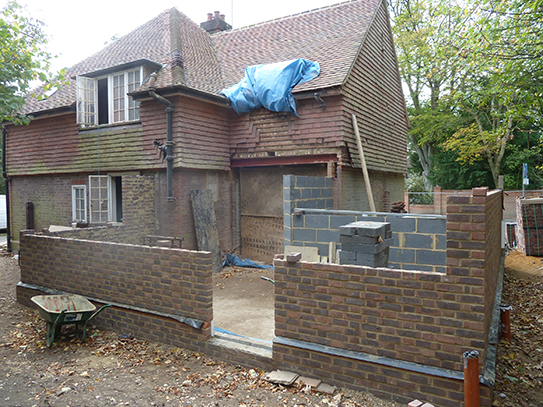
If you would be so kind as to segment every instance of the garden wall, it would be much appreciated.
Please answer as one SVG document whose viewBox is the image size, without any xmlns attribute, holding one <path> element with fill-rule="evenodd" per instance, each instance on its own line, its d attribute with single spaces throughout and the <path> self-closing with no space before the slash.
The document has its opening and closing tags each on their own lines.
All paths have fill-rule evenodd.
<svg viewBox="0 0 543 407">
<path fill-rule="evenodd" d="M 286 175 L 284 179 L 284 193 L 285 205 L 284 221 L 285 245 L 317 247 L 321 256 L 330 256 L 329 249 L 329 242 L 337 242 L 337 249 L 341 248 L 339 241 L 339 227 L 352 222 L 361 221 L 390 222 L 393 234 L 393 243 L 390 248 L 389 261 L 389 267 L 400 269 L 445 272 L 446 260 L 446 216 L 437 215 L 433 216 L 389 213 L 374 213 L 333 210 L 331 198 L 332 178 L 323 178 Z"/>
</svg>

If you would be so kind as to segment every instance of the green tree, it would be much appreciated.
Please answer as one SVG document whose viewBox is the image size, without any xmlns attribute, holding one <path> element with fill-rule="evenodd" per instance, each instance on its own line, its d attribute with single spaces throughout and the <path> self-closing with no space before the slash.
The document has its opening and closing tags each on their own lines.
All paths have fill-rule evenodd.
<svg viewBox="0 0 543 407">
<path fill-rule="evenodd" d="M 17 124 L 25 124 L 29 121 L 28 117 L 18 114 L 25 101 L 25 97 L 31 95 L 31 86 L 36 86 L 38 82 L 47 82 L 46 89 L 52 86 L 56 79 L 63 79 L 50 73 L 50 62 L 52 58 L 51 54 L 46 51 L 47 39 L 44 30 L 44 23 L 27 16 L 27 10 L 14 1 L 10 1 L 0 12 L 0 122 L 8 121 Z"/>
</svg>

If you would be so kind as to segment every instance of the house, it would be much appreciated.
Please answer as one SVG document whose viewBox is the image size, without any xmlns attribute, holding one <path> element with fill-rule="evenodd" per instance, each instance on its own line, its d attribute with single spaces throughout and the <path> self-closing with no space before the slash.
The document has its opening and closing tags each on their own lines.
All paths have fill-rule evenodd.
<svg viewBox="0 0 543 407">
<path fill-rule="evenodd" d="M 173 7 L 66 71 L 70 82 L 44 100 L 30 99 L 23 112 L 34 116 L 29 126 L 6 125 L 7 172 L 9 179 L 12 235 L 17 248 L 18 231 L 32 225 L 38 231 L 51 225 L 69 226 L 72 222 L 123 225 L 126 243 L 141 243 L 142 236 L 150 234 L 184 237 L 183 248 L 196 249 L 197 245 L 190 195 L 193 190 L 211 189 L 221 250 L 236 251 L 255 260 L 270 261 L 274 253 L 283 252 L 283 174 L 332 177 L 335 195 L 329 199 L 334 209 L 370 210 L 351 114 L 356 115 L 377 212 L 389 210 L 389 202 L 403 200 L 403 184 L 406 171 L 407 117 L 385 0 L 354 0 L 232 31 L 219 15 L 210 15 L 201 28 Z M 247 67 L 300 58 L 320 63 L 320 76 L 293 88 L 298 115 L 261 109 L 238 115 L 220 91 L 240 82 Z M 30 202 L 33 211 L 24 210 Z"/>
</svg>

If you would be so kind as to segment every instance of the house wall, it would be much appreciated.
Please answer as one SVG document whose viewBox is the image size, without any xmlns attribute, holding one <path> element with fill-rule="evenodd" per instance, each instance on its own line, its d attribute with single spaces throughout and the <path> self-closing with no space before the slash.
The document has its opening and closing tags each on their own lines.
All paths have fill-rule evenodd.
<svg viewBox="0 0 543 407">
<path fill-rule="evenodd" d="M 355 168 L 348 166 L 338 166 L 339 209 L 345 210 L 364 211 L 370 211 L 370 207 L 368 195 L 362 171 L 360 168 Z M 390 203 L 403 200 L 404 192 L 404 178 L 403 174 L 378 171 L 368 171 L 375 205 L 376 211 L 381 212 L 388 212 L 390 209 Z"/>
<path fill-rule="evenodd" d="M 346 224 L 357 221 L 363 221 L 390 222 L 393 235 L 393 243 L 390 248 L 389 261 L 389 267 L 403 269 L 445 272 L 446 258 L 446 220 L 444 216 L 429 217 L 405 214 L 380 213 L 377 217 L 361 211 L 349 211 L 333 210 L 333 201 L 329 198 L 333 191 L 333 179 L 329 178 L 286 175 L 284 179 L 284 197 L 285 201 L 284 210 L 284 241 L 286 245 L 318 247 L 320 256 L 329 256 L 329 242 L 337 243 L 336 249 L 340 249 L 339 238 L 339 227 Z M 297 215 L 292 214 L 295 208 L 305 209 L 305 213 Z"/>
<path fill-rule="evenodd" d="M 34 230 L 40 230 L 48 228 L 52 225 L 63 226 L 70 226 L 72 221 L 72 185 L 87 185 L 87 196 L 88 192 L 88 175 L 83 174 L 59 175 L 50 176 L 16 177 L 11 178 L 11 189 L 10 196 L 12 208 L 20 208 L 11 212 L 12 218 L 12 228 L 16 237 L 18 231 L 26 229 L 27 224 L 26 213 L 26 202 L 32 202 L 34 209 Z M 122 190 L 123 224 L 121 228 L 112 229 L 104 235 L 96 235 L 95 239 L 102 237 L 110 241 L 139 244 L 143 236 L 155 233 L 154 217 L 155 213 L 155 182 L 154 177 L 132 173 L 122 175 Z M 18 247 L 18 241 L 14 241 L 14 246 Z"/>
<path fill-rule="evenodd" d="M 230 129 L 231 138 L 230 151 L 235 158 L 268 157 L 270 152 L 274 152 L 274 156 L 290 156 L 314 154 L 336 154 L 338 148 L 343 145 L 341 122 L 342 101 L 340 96 L 326 97 L 326 108 L 320 108 L 318 103 L 313 99 L 297 100 L 298 118 L 287 112 L 272 112 L 265 109 L 261 109 L 240 115 L 232 111 L 229 116 L 231 122 Z"/>
<path fill-rule="evenodd" d="M 356 139 L 354 134 L 351 113 L 356 115 L 368 170 L 406 174 L 407 128 L 408 122 L 391 31 L 387 9 L 387 3 L 382 1 L 359 51 L 359 55 L 342 89 L 345 108 L 342 113 L 343 129 L 350 154 L 357 168 L 361 168 Z"/>
</svg>

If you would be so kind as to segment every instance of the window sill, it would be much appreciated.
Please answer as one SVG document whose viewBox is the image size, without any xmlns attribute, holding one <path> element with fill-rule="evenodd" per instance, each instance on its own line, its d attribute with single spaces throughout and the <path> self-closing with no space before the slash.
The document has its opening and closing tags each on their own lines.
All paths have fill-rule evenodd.
<svg viewBox="0 0 543 407">
<path fill-rule="evenodd" d="M 126 127 L 134 127 L 142 124 L 141 119 L 137 119 L 139 120 L 128 121 L 109 124 L 104 124 L 96 126 L 91 126 L 79 125 L 79 132 L 94 132 L 102 130 L 114 129 Z"/>
</svg>

